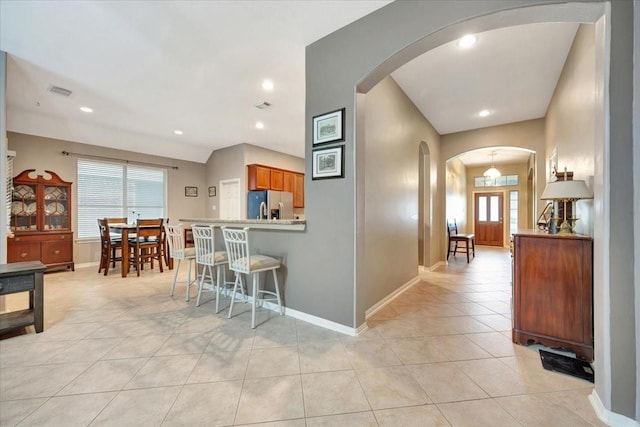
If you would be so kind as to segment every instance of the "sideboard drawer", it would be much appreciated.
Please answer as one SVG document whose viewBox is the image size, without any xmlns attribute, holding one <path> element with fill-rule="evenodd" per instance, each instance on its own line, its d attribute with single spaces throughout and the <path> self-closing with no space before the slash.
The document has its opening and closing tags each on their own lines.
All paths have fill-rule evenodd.
<svg viewBox="0 0 640 427">
<path fill-rule="evenodd" d="M 23 275 L 21 276 L 7 277 L 0 279 L 0 295 L 10 294 L 13 293 L 34 290 L 35 284 L 33 277 L 33 275 Z"/>
<path fill-rule="evenodd" d="M 10 241 L 14 239 L 9 239 L 8 249 L 7 256 L 7 262 L 11 263 L 29 261 L 38 261 L 41 259 L 40 248 L 40 242 L 18 242 L 14 243 Z"/>
<path fill-rule="evenodd" d="M 71 239 L 66 240 L 50 241 L 43 241 L 41 249 L 42 253 L 42 262 L 45 264 L 53 264 L 65 262 L 73 258 L 72 257 L 73 248 Z"/>
</svg>

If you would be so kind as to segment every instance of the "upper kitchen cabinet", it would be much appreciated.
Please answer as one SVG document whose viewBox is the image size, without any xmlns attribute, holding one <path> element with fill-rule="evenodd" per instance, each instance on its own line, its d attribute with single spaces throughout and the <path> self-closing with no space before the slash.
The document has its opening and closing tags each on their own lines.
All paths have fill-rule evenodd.
<svg viewBox="0 0 640 427">
<path fill-rule="evenodd" d="M 304 208 L 304 174 L 272 167 L 256 164 L 247 165 L 248 171 L 248 191 L 259 190 L 269 190 L 290 192 L 293 193 L 293 208 Z"/>
<path fill-rule="evenodd" d="M 300 174 L 296 173 L 293 178 L 293 204 L 294 208 L 304 208 L 304 174 Z"/>
<path fill-rule="evenodd" d="M 253 164 L 248 166 L 248 184 L 249 190 L 269 190 L 271 186 L 271 168 L 261 165 Z"/>
<path fill-rule="evenodd" d="M 61 267 L 73 269 L 73 233 L 71 229 L 71 214 L 72 210 L 71 199 L 71 182 L 64 181 L 55 172 L 45 171 L 47 176 L 38 175 L 33 177 L 34 169 L 28 169 L 13 178 L 13 183 L 10 225 L 15 236 L 8 238 L 8 249 L 7 258 L 8 262 L 34 261 L 38 260 L 45 264 L 50 269 Z"/>
<path fill-rule="evenodd" d="M 270 189 L 273 190 L 280 191 L 284 191 L 284 173 L 282 170 L 276 169 L 271 169 L 270 174 L 270 184 L 271 182 Z"/>
</svg>

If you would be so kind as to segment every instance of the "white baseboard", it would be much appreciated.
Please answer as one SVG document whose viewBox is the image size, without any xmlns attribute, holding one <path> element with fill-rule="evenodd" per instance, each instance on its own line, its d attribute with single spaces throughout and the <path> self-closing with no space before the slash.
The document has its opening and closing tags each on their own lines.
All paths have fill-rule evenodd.
<svg viewBox="0 0 640 427">
<path fill-rule="evenodd" d="M 640 426 L 639 422 L 627 417 L 610 411 L 605 408 L 595 389 L 594 389 L 588 398 L 598 417 L 601 421 L 610 426 L 619 427 L 636 427 Z"/>
<path fill-rule="evenodd" d="M 434 271 L 439 268 L 447 265 L 447 262 L 445 261 L 439 261 L 439 262 L 430 267 L 430 268 L 427 270 L 431 272 Z"/>
<path fill-rule="evenodd" d="M 365 311 L 365 319 L 367 319 L 388 304 L 394 299 L 400 295 L 411 287 L 422 280 L 417 276 L 412 279 L 381 300 Z"/>
<path fill-rule="evenodd" d="M 322 318 L 287 307 L 284 307 L 284 312 L 286 316 L 301 320 L 314 325 L 350 336 L 357 336 L 359 332 L 358 330 L 335 322 Z M 280 312 L 277 303 L 266 301 L 261 306 L 275 312 Z M 242 294 L 236 292 L 236 298 L 241 301 Z M 252 303 L 253 299 L 250 295 L 248 298 L 248 303 Z"/>
<path fill-rule="evenodd" d="M 84 268 L 93 267 L 99 266 L 99 262 L 87 262 L 89 263 L 74 264 L 74 268 L 76 269 L 80 269 Z"/>
</svg>

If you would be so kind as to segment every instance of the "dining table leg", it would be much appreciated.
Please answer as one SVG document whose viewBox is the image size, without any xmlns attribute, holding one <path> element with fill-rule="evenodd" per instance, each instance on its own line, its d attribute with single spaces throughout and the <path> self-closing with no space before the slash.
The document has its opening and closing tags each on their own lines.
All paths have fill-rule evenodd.
<svg viewBox="0 0 640 427">
<path fill-rule="evenodd" d="M 124 228 L 121 235 L 122 239 L 122 248 L 121 275 L 123 277 L 127 277 L 129 270 L 129 245 L 128 238 L 129 230 L 126 228 Z"/>
</svg>

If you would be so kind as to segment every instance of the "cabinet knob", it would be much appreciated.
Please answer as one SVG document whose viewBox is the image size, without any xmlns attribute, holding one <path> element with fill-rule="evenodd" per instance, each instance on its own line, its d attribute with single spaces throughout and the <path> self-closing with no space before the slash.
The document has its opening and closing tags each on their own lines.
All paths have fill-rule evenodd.
<svg viewBox="0 0 640 427">
<path fill-rule="evenodd" d="M 24 253 L 24 252 L 20 254 L 21 259 L 22 258 L 25 258 L 28 254 L 29 253 Z"/>
<path fill-rule="evenodd" d="M 60 250 L 56 250 L 58 249 L 54 250 L 54 254 L 57 255 L 60 253 Z"/>
<path fill-rule="evenodd" d="M 60 237 L 61 240 L 65 239 L 65 237 L 66 236 L 62 235 Z"/>
<path fill-rule="evenodd" d="M 15 237 L 15 241 L 19 241 L 22 239 L 19 237 Z"/>
</svg>

